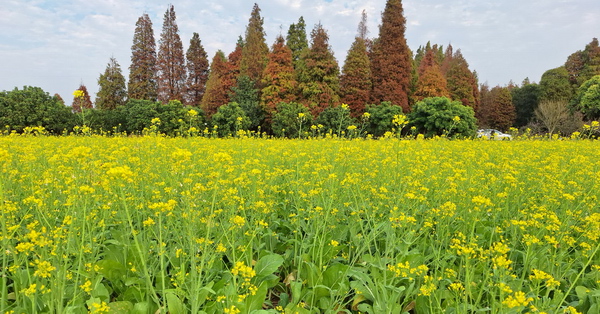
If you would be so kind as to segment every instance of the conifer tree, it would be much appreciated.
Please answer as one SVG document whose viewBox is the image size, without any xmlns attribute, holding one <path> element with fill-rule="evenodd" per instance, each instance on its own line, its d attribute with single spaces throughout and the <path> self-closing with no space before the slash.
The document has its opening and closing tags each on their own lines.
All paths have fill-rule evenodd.
<svg viewBox="0 0 600 314">
<path fill-rule="evenodd" d="M 498 129 L 502 131 L 505 131 L 514 124 L 516 116 L 516 111 L 512 99 L 511 90 L 507 87 L 496 86 L 490 90 L 487 85 L 482 85 L 481 90 L 481 105 L 477 113 L 477 118 L 479 121 L 480 126 Z"/>
<path fill-rule="evenodd" d="M 147 14 L 143 14 L 137 21 L 133 40 L 131 62 L 129 67 L 128 94 L 129 99 L 147 100 L 154 101 L 157 99 L 156 56 L 156 45 L 152 25 L 150 18 Z"/>
<path fill-rule="evenodd" d="M 277 105 L 281 102 L 289 103 L 296 100 L 297 84 L 295 77 L 292 58 L 292 51 L 286 45 L 283 37 L 279 35 L 272 47 L 269 57 L 269 61 L 263 74 L 262 86 L 266 86 L 262 89 L 261 98 L 261 102 L 267 111 L 269 119 L 275 113 Z"/>
<path fill-rule="evenodd" d="M 228 103 L 228 95 L 223 86 L 223 79 L 226 68 L 227 61 L 223 52 L 218 50 L 212 60 L 205 93 L 201 102 L 201 107 L 207 118 L 210 118 L 217 112 L 217 108 Z"/>
<path fill-rule="evenodd" d="M 190 41 L 190 45 L 186 54 L 187 79 L 186 88 L 186 104 L 194 106 L 199 106 L 205 91 L 208 78 L 209 66 L 207 54 L 202 45 L 198 33 L 194 32 Z"/>
<path fill-rule="evenodd" d="M 121 72 L 120 66 L 115 58 L 111 57 L 104 74 L 101 74 L 98 80 L 99 90 L 96 96 L 95 104 L 98 109 L 111 110 L 117 107 L 125 104 L 127 93 L 125 85 L 125 79 Z"/>
<path fill-rule="evenodd" d="M 414 96 L 415 100 L 418 101 L 432 97 L 450 97 L 447 88 L 447 83 L 446 79 L 442 73 L 436 57 L 437 49 L 434 44 L 434 48 L 431 48 L 426 51 L 425 55 L 421 61 L 418 71 L 419 75 L 418 76 L 417 84 Z"/>
<path fill-rule="evenodd" d="M 244 43 L 244 39 L 240 36 L 236 45 L 235 50 L 231 52 L 228 56 L 225 66 L 223 74 L 223 80 L 222 84 L 225 91 L 228 96 L 233 92 L 232 89 L 233 87 L 237 86 L 239 79 L 241 75 L 241 63 L 243 51 Z M 255 82 L 250 79 L 254 84 Z"/>
<path fill-rule="evenodd" d="M 401 106 L 405 112 L 409 110 L 409 93 L 411 78 L 411 53 L 406 42 L 405 34 L 406 26 L 406 21 L 403 15 L 403 8 L 400 0 L 388 0 L 384 11 L 382 14 L 382 22 L 379 29 L 379 38 L 374 42 L 371 60 L 373 80 L 373 89 L 371 95 L 371 101 L 376 104 L 389 100 L 392 104 Z"/>
<path fill-rule="evenodd" d="M 74 113 L 80 113 L 85 109 L 92 109 L 93 105 L 89 94 L 86 86 L 82 83 L 81 83 L 79 88 L 74 92 L 74 96 L 72 104 L 72 109 Z"/>
<path fill-rule="evenodd" d="M 367 41 L 367 36 L 368 32 L 366 24 L 366 14 L 363 10 L 361 21 L 358 28 L 358 34 L 349 50 L 342 70 L 342 74 L 340 78 L 340 88 L 341 102 L 349 105 L 352 117 L 357 117 L 363 114 L 366 105 L 369 101 L 370 93 L 372 87 L 370 62 L 368 54 Z"/>
<path fill-rule="evenodd" d="M 267 58 L 269 50 L 265 40 L 265 32 L 263 26 L 263 19 L 260 15 L 260 7 L 255 3 L 246 29 L 245 40 L 242 52 L 242 56 L 240 64 L 240 73 L 247 76 L 256 83 L 260 83 L 261 77 L 267 62 Z"/>
<path fill-rule="evenodd" d="M 159 44 L 158 61 L 157 65 L 158 73 L 158 100 L 165 104 L 172 100 L 184 100 L 183 96 L 185 88 L 186 76 L 185 62 L 182 42 L 178 33 L 178 27 L 176 23 L 176 17 L 173 5 L 170 5 L 164 16 L 163 27 Z"/>
<path fill-rule="evenodd" d="M 329 40 L 328 34 L 321 24 L 317 24 L 311 33 L 311 46 L 309 50 L 304 53 L 298 69 L 299 87 L 301 102 L 309 108 L 314 117 L 318 116 L 325 108 L 339 104 L 339 67 L 328 42 Z"/>
<path fill-rule="evenodd" d="M 288 31 L 286 39 L 286 44 L 292 52 L 292 57 L 294 68 L 297 68 L 297 64 L 299 61 L 303 52 L 309 48 L 306 30 L 306 25 L 304 20 L 301 15 L 297 23 L 290 25 Z"/>
<path fill-rule="evenodd" d="M 476 112 L 479 101 L 477 84 L 477 79 L 474 73 L 469 70 L 469 66 L 459 49 L 452 55 L 448 57 L 448 48 L 443 64 L 446 68 L 445 74 L 448 84 L 448 89 L 451 99 L 461 101 L 463 105 L 472 107 Z"/>
</svg>

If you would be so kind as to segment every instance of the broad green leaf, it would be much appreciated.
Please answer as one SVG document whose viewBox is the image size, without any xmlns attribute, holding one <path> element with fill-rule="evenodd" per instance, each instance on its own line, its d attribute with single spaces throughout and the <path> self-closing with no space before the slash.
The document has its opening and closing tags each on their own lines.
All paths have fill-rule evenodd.
<svg viewBox="0 0 600 314">
<path fill-rule="evenodd" d="M 178 296 L 171 292 L 167 292 L 165 295 L 167 302 L 167 306 L 170 313 L 171 314 L 182 314 L 186 313 L 184 304 L 183 303 L 179 298 Z"/>
<path fill-rule="evenodd" d="M 282 265 L 284 261 L 283 257 L 277 254 L 270 254 L 263 257 L 259 259 L 254 268 L 257 278 L 262 278 L 274 273 Z"/>
</svg>

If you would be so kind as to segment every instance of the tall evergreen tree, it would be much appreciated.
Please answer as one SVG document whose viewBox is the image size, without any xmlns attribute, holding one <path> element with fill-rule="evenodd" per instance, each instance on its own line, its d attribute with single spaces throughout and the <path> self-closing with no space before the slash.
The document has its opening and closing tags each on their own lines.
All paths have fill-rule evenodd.
<svg viewBox="0 0 600 314">
<path fill-rule="evenodd" d="M 357 117 L 361 115 L 365 110 L 365 106 L 369 102 L 370 92 L 372 88 L 370 61 L 368 56 L 367 39 L 368 30 L 366 24 L 366 14 L 363 10 L 361 21 L 358 28 L 358 34 L 349 50 L 342 70 L 342 74 L 340 78 L 340 88 L 341 102 L 349 105 L 352 116 Z"/>
<path fill-rule="evenodd" d="M 502 131 L 505 131 L 514 124 L 516 116 L 516 111 L 512 99 L 511 90 L 507 87 L 496 86 L 490 90 L 486 85 L 482 85 L 481 92 L 481 105 L 477 114 L 480 126 L 498 129 Z"/>
<path fill-rule="evenodd" d="M 111 110 L 116 108 L 116 107 L 124 105 L 126 100 L 127 95 L 125 79 L 122 74 L 120 66 L 115 58 L 111 57 L 104 74 L 101 74 L 98 80 L 99 90 L 96 96 L 95 104 L 98 109 Z"/>
<path fill-rule="evenodd" d="M 563 66 L 546 71 L 542 76 L 539 84 L 540 86 L 540 101 L 564 100 L 568 103 L 573 96 L 575 91 L 569 80 L 569 74 L 567 69 Z"/>
<path fill-rule="evenodd" d="M 263 19 L 260 15 L 260 7 L 255 3 L 246 29 L 245 40 L 242 52 L 242 56 L 240 66 L 240 73 L 247 76 L 256 83 L 260 83 L 261 77 L 267 62 L 268 58 L 269 49 L 265 39 L 265 32 L 263 26 Z"/>
<path fill-rule="evenodd" d="M 328 42 L 329 40 L 328 34 L 321 24 L 317 24 L 311 33 L 311 48 L 303 54 L 302 63 L 298 68 L 299 88 L 301 98 L 301 102 L 308 107 L 315 118 L 326 108 L 330 106 L 336 106 L 339 102 L 339 67 Z"/>
<path fill-rule="evenodd" d="M 468 64 L 459 48 L 453 55 L 448 55 L 448 50 L 447 48 L 442 68 L 446 67 L 445 75 L 448 83 L 447 87 L 450 94 L 450 98 L 454 100 L 461 101 L 463 105 L 472 107 L 476 112 L 479 101 L 479 96 L 477 79 L 474 73 L 470 71 Z"/>
<path fill-rule="evenodd" d="M 425 55 L 421 61 L 418 72 L 418 77 L 417 84 L 414 96 L 415 100 L 418 101 L 431 97 L 450 97 L 447 88 L 447 83 L 446 79 L 442 73 L 436 57 L 437 49 L 434 44 L 434 48 L 431 48 L 426 51 Z"/>
<path fill-rule="evenodd" d="M 186 88 L 186 104 L 194 106 L 199 106 L 205 91 L 208 78 L 209 68 L 208 58 L 200 39 L 198 33 L 194 32 L 190 41 L 190 45 L 186 54 L 187 79 Z"/>
<path fill-rule="evenodd" d="M 373 78 L 373 89 L 371 95 L 371 101 L 374 103 L 380 103 L 384 101 L 389 101 L 393 104 L 401 106 L 404 111 L 409 111 L 409 93 L 411 78 L 411 53 L 406 42 L 405 34 L 406 26 L 406 20 L 403 14 L 403 9 L 401 0 L 388 0 L 384 11 L 382 14 L 382 22 L 379 29 L 379 38 L 374 42 L 371 61 Z"/>
<path fill-rule="evenodd" d="M 133 99 L 156 101 L 157 98 L 156 58 L 156 45 L 152 25 L 150 18 L 147 14 L 143 14 L 137 21 L 133 40 L 131 62 L 129 68 L 128 93 L 128 98 Z"/>
<path fill-rule="evenodd" d="M 237 84 L 231 88 L 230 99 L 230 103 L 237 103 L 242 110 L 249 121 L 247 127 L 248 130 L 258 131 L 258 127 L 262 124 L 265 117 L 265 112 L 260 103 L 259 94 L 259 90 L 255 88 L 254 82 L 246 75 L 240 75 L 237 80 Z"/>
<path fill-rule="evenodd" d="M 218 50 L 212 60 L 208 80 L 206 86 L 206 90 L 201 102 L 201 108 L 204 112 L 207 118 L 211 118 L 217 111 L 217 108 L 228 103 L 228 95 L 227 90 L 224 89 L 223 84 L 223 79 L 227 64 L 226 66 L 227 61 L 223 52 Z"/>
<path fill-rule="evenodd" d="M 72 104 L 72 108 L 73 112 L 77 113 L 81 113 L 84 109 L 92 109 L 93 105 L 89 94 L 86 86 L 82 83 L 81 83 L 79 88 L 74 92 L 74 96 Z"/>
<path fill-rule="evenodd" d="M 272 47 L 269 57 L 269 61 L 263 74 L 262 84 L 261 102 L 267 111 L 269 119 L 275 113 L 277 105 L 281 102 L 289 103 L 296 100 L 297 87 L 297 83 L 294 72 L 292 57 L 292 51 L 286 45 L 283 37 L 279 35 Z"/>
<path fill-rule="evenodd" d="M 297 64 L 302 56 L 303 51 L 307 50 L 309 46 L 307 36 L 306 29 L 306 25 L 304 20 L 301 15 L 297 23 L 290 25 L 288 31 L 286 39 L 286 45 L 291 49 L 292 53 L 292 57 L 294 68 L 297 68 Z"/>
<path fill-rule="evenodd" d="M 158 72 L 158 100 L 165 104 L 172 100 L 184 100 L 183 96 L 185 88 L 186 78 L 186 73 L 183 46 L 178 31 L 178 27 L 176 23 L 176 17 L 173 5 L 170 5 L 164 16 L 163 27 L 159 43 L 158 62 L 157 66 Z"/>
</svg>

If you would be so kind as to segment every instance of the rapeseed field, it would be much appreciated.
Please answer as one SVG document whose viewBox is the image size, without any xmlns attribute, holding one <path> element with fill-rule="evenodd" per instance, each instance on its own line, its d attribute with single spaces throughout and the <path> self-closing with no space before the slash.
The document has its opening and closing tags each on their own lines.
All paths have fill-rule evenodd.
<svg viewBox="0 0 600 314">
<path fill-rule="evenodd" d="M 63 137 L 0 136 L 0 189 L 2 264 L 0 283 L 0 313 L 474 313 L 598 313 L 600 296 L 600 183 L 600 142 L 591 140 L 526 140 L 504 141 L 466 140 L 369 140 L 313 139 L 297 140 L 136 137 L 67 136 Z"/>
</svg>

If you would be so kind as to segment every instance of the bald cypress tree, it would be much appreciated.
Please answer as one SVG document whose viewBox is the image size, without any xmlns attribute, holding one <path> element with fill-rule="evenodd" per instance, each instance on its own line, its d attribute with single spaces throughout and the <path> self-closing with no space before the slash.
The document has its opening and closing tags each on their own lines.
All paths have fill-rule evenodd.
<svg viewBox="0 0 600 314">
<path fill-rule="evenodd" d="M 372 86 L 370 63 L 368 54 L 367 39 L 368 31 L 366 25 L 366 14 L 363 10 L 361 21 L 358 28 L 358 34 L 349 50 L 342 70 L 342 74 L 340 78 L 340 90 L 341 102 L 349 105 L 352 116 L 357 117 L 363 113 L 366 105 L 369 101 L 370 93 Z"/>
<path fill-rule="evenodd" d="M 205 91 L 208 78 L 209 68 L 208 58 L 199 38 L 199 34 L 194 32 L 190 41 L 190 45 L 187 51 L 186 56 L 187 61 L 186 64 L 187 71 L 186 94 L 186 104 L 194 106 L 199 106 Z"/>
<path fill-rule="evenodd" d="M 303 55 L 298 70 L 299 90 L 302 103 L 307 106 L 315 117 L 328 107 L 339 104 L 339 67 L 337 62 L 329 45 L 329 35 L 319 22 L 315 27 L 311 33 L 311 47 Z"/>
<path fill-rule="evenodd" d="M 444 64 L 446 67 L 446 77 L 448 84 L 448 89 L 451 99 L 461 101 L 463 105 L 472 107 L 476 112 L 478 108 L 479 98 L 479 94 L 477 86 L 478 84 L 476 76 L 473 72 L 470 71 L 468 64 L 461 52 L 459 48 L 456 52 L 449 57 L 447 52 Z"/>
<path fill-rule="evenodd" d="M 125 79 L 121 72 L 120 66 L 115 58 L 111 57 L 104 73 L 100 75 L 98 80 L 99 90 L 97 94 L 95 102 L 98 109 L 111 110 L 116 108 L 116 107 L 124 105 L 126 100 L 127 95 Z"/>
<path fill-rule="evenodd" d="M 129 99 L 149 100 L 154 101 L 157 99 L 156 56 L 156 45 L 153 32 L 151 19 L 147 14 L 143 14 L 137 21 L 133 40 L 131 60 L 131 65 L 129 66 L 128 95 Z"/>
<path fill-rule="evenodd" d="M 72 104 L 72 108 L 73 112 L 77 113 L 81 113 L 83 110 L 88 109 L 92 109 L 93 105 L 88 91 L 86 86 L 82 83 L 81 83 L 78 89 L 74 92 L 74 96 Z"/>
<path fill-rule="evenodd" d="M 431 97 L 450 97 L 447 88 L 447 83 L 446 79 L 442 73 L 436 58 L 437 49 L 430 48 L 426 50 L 425 55 L 421 61 L 418 71 L 418 77 L 416 89 L 414 96 L 415 100 L 418 101 Z"/>
<path fill-rule="evenodd" d="M 236 86 L 241 75 L 241 62 L 243 53 L 244 43 L 244 39 L 240 36 L 237 41 L 235 49 L 228 56 L 227 60 L 223 74 L 223 88 L 230 99 L 233 92 L 232 88 Z M 253 85 L 255 82 L 249 77 L 248 77 Z"/>
<path fill-rule="evenodd" d="M 307 36 L 306 29 L 306 25 L 304 20 L 301 15 L 297 23 L 290 24 L 286 38 L 286 44 L 292 52 L 292 58 L 295 69 L 299 61 L 304 50 L 307 50 L 309 46 Z"/>
<path fill-rule="evenodd" d="M 385 101 L 390 101 L 392 104 L 402 106 L 404 111 L 409 111 L 409 93 L 411 77 L 411 53 L 406 42 L 405 34 L 406 26 L 406 20 L 403 15 L 403 8 L 400 0 L 388 0 L 384 11 L 382 15 L 382 22 L 379 29 L 379 38 L 374 42 L 371 60 L 373 79 L 373 89 L 371 95 L 371 101 L 376 104 Z"/>
<path fill-rule="evenodd" d="M 170 5 L 164 15 L 163 28 L 159 42 L 158 63 L 158 100 L 165 104 L 171 100 L 184 100 L 183 96 L 185 89 L 186 75 L 185 62 L 182 43 L 178 31 L 178 27 L 176 23 L 176 16 L 173 5 Z"/>
<path fill-rule="evenodd" d="M 286 45 L 283 37 L 279 35 L 272 47 L 269 57 L 269 61 L 263 74 L 262 85 L 266 87 L 262 88 L 261 102 L 267 111 L 269 119 L 275 113 L 277 105 L 281 102 L 289 103 L 296 100 L 296 95 L 297 83 L 294 72 L 292 57 L 292 51 Z"/>
<path fill-rule="evenodd" d="M 223 105 L 227 104 L 228 100 L 228 95 L 223 85 L 223 81 L 227 65 L 226 66 L 227 61 L 223 52 L 219 50 L 216 53 L 211 62 L 210 72 L 206 86 L 206 90 L 201 102 L 201 108 L 204 112 L 207 118 L 209 118 L 216 113 L 218 108 Z"/>
<path fill-rule="evenodd" d="M 261 77 L 267 62 L 269 49 L 265 39 L 265 34 L 263 26 L 263 19 L 260 15 L 260 7 L 255 3 L 246 29 L 245 40 L 242 52 L 242 56 L 240 64 L 240 74 L 247 76 L 256 83 L 260 83 Z"/>
</svg>

